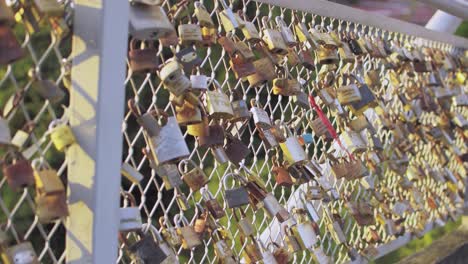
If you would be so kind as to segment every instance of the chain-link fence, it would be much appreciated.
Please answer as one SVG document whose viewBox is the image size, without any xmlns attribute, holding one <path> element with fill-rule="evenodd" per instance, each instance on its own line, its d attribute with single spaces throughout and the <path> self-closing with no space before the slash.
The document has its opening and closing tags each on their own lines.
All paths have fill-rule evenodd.
<svg viewBox="0 0 468 264">
<path fill-rule="evenodd" d="M 418 237 L 431 228 L 457 218 L 463 206 L 465 172 L 462 156 L 466 153 L 465 132 L 466 104 L 463 61 L 454 60 L 464 56 L 461 50 L 446 44 L 430 41 L 422 43 L 414 37 L 345 21 L 247 0 L 231 1 L 201 1 L 207 12 L 203 18 L 200 3 L 165 0 L 158 11 L 156 28 L 162 32 L 173 27 L 179 31 L 151 41 L 129 40 L 128 71 L 125 83 L 127 104 L 123 124 L 122 207 L 138 207 L 143 223 L 152 225 L 161 236 L 159 241 L 168 243 L 181 263 L 215 263 L 223 261 L 216 243 L 223 239 L 232 251 L 236 261 L 244 260 L 255 244 L 264 255 L 287 247 L 293 263 L 340 263 L 370 259 L 383 254 L 379 249 L 402 236 Z M 63 116 L 68 96 L 58 102 L 34 87 L 41 80 L 51 80 L 65 91 L 71 83 L 65 61 L 70 47 L 64 22 L 53 15 L 40 18 L 37 30 L 30 26 L 29 7 L 23 4 L 16 12 L 15 33 L 25 51 L 23 59 L 2 68 L 0 86 L 8 96 L 18 91 L 24 92 L 15 109 L 4 116 L 13 132 L 19 129 L 33 129 L 28 141 L 18 148 L 29 161 L 39 157 L 63 175 L 67 168 L 63 156 L 53 148 L 46 132 L 50 121 Z M 61 220 L 44 226 L 35 214 L 34 190 L 12 193 L 3 176 L 1 183 L 1 223 L 6 223 L 4 230 L 17 242 L 31 240 L 41 263 L 65 262 L 64 229 Z M 250 188 L 249 204 L 240 208 L 230 209 L 226 192 L 234 183 L 223 179 L 230 173 L 240 174 L 261 194 L 253 196 Z M 279 56 L 275 55 L 254 35 L 254 27 L 261 37 L 270 34 L 269 30 L 290 31 L 292 44 Z M 131 263 L 135 257 L 135 243 L 145 236 L 121 225 L 119 263 Z M 217 90 L 237 104 L 236 120 L 213 109 L 214 99 L 206 90 Z M 362 104 L 344 103 L 347 97 L 336 93 L 340 87 L 353 85 L 360 88 Z M 345 43 L 360 40 L 363 53 L 359 55 L 341 50 L 336 38 Z M 189 238 L 172 232 L 184 226 L 199 226 L 205 224 L 197 236 Z M 289 220 L 279 223 L 277 211 L 270 209 L 276 199 L 289 213 Z M 147 19 L 135 3 L 130 8 L 130 23 Z M 186 172 L 198 167 L 206 174 L 206 179 L 191 182 Z M 193 28 L 181 29 L 184 24 L 198 25 L 202 40 L 194 40 Z M 307 250 L 294 250 L 293 239 L 307 245 Z M 304 149 L 307 158 L 293 165 L 300 149 Z M 431 60 L 432 69 L 420 70 L 416 65 Z M 262 72 L 265 83 L 248 76 L 254 72 Z M 207 207 L 214 198 L 221 205 L 219 211 Z M 189 251 L 180 239 L 198 244 Z M 239 57 L 248 57 L 252 65 L 242 65 Z M 235 10 L 239 20 L 231 21 L 229 10 Z M 229 23 L 240 23 L 238 30 L 229 31 Z M 135 22 L 134 36 L 145 31 Z M 177 91 L 188 82 L 190 93 Z M 297 140 L 301 145 L 288 145 L 286 139 Z M 136 219 L 135 210 L 123 212 Z M 176 79 L 177 87 L 172 87 L 168 79 Z M 313 94 L 314 102 L 309 101 L 308 94 Z M 406 49 L 396 49 L 400 42 Z M 244 231 L 250 222 L 251 232 Z M 265 199 L 266 193 L 274 194 Z"/>
</svg>

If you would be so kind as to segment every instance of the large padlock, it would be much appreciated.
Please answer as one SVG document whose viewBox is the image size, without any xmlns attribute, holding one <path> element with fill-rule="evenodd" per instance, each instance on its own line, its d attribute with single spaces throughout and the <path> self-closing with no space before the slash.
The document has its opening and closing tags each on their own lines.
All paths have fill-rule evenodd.
<svg viewBox="0 0 468 264">
<path fill-rule="evenodd" d="M 291 131 L 286 126 L 283 122 L 282 127 L 285 132 L 286 130 L 286 139 L 284 142 L 280 142 L 280 146 L 282 150 L 284 159 L 289 165 L 293 165 L 302 163 L 306 161 L 307 159 L 307 154 L 306 154 L 297 137 L 293 135 Z"/>
<path fill-rule="evenodd" d="M 268 17 L 264 16 L 263 18 L 262 16 L 262 22 L 263 26 L 262 37 L 263 41 L 266 43 L 268 50 L 275 54 L 277 54 L 286 55 L 288 52 L 288 48 L 285 42 L 281 33 L 281 32 L 269 25 Z"/>
<path fill-rule="evenodd" d="M 283 68 L 281 71 L 283 74 L 283 76 L 279 76 L 273 80 L 273 94 L 277 95 L 280 94 L 284 96 L 292 96 L 296 95 L 302 91 L 301 85 L 297 79 L 295 79 L 291 78 L 287 68 Z"/>
<path fill-rule="evenodd" d="M 128 192 L 124 192 L 124 207 L 119 209 L 119 232 L 130 232 L 134 231 L 141 230 L 142 226 L 142 219 L 139 207 L 137 206 L 136 201 L 133 195 Z M 130 201 L 130 206 L 128 206 L 128 201 Z"/>
<path fill-rule="evenodd" d="M 9 150 L 5 155 L 3 159 L 2 171 L 6 179 L 8 184 L 12 190 L 16 191 L 20 189 L 34 184 L 34 177 L 33 170 L 28 160 L 25 159 L 22 154 L 13 150 Z"/>
<path fill-rule="evenodd" d="M 234 54 L 234 55 L 230 60 L 230 65 L 237 79 L 243 78 L 256 73 L 256 69 L 254 63 L 250 61 L 246 60 L 239 54 Z"/>
<path fill-rule="evenodd" d="M 64 91 L 59 88 L 53 81 L 49 80 L 45 80 L 41 78 L 39 73 L 34 70 L 29 70 L 28 74 L 32 79 L 33 80 L 32 84 L 31 84 L 34 90 L 38 92 L 40 96 L 46 100 L 49 100 L 50 103 L 57 103 L 61 101 L 64 97 L 65 95 Z"/>
<path fill-rule="evenodd" d="M 22 58 L 25 54 L 21 46 L 16 38 L 12 30 L 9 25 L 4 24 L 0 24 L 0 65 L 7 65 L 12 63 Z"/>
<path fill-rule="evenodd" d="M 275 19 L 275 21 L 280 32 L 283 38 L 283 39 L 287 46 L 292 47 L 296 46 L 297 42 L 292 31 L 288 26 L 281 16 L 277 16 Z"/>
<path fill-rule="evenodd" d="M 223 184 L 225 191 L 225 200 L 229 208 L 235 208 L 243 206 L 249 204 L 249 195 L 246 188 L 245 187 L 241 185 L 240 187 L 232 188 L 228 188 L 227 185 L 228 179 L 232 177 L 234 181 L 239 181 L 240 176 L 237 174 L 233 173 L 229 173 L 224 176 L 223 180 Z"/>
<path fill-rule="evenodd" d="M 228 135 L 224 149 L 230 161 L 235 164 L 238 164 L 247 157 L 250 153 L 248 146 L 244 144 L 241 140 L 236 137 Z"/>
<path fill-rule="evenodd" d="M 200 191 L 201 191 L 202 196 L 206 207 L 210 213 L 215 219 L 219 219 L 225 216 L 227 214 L 226 213 L 223 208 L 218 201 L 212 194 L 207 187 L 203 187 Z"/>
<path fill-rule="evenodd" d="M 23 242 L 21 243 L 11 247 L 6 248 L 1 256 L 4 263 L 7 264 L 40 264 L 39 260 L 37 256 L 31 243 L 29 242 Z"/>
<path fill-rule="evenodd" d="M 225 32 L 230 32 L 238 28 L 239 26 L 237 19 L 232 10 L 227 4 L 225 0 L 220 1 L 222 5 L 224 10 L 222 10 L 219 14 L 220 22 L 224 28 Z"/>
<path fill-rule="evenodd" d="M 183 73 L 181 65 L 175 60 L 171 60 L 163 66 L 159 73 L 159 75 L 163 83 L 164 87 L 177 97 L 187 92 L 190 87 L 191 83 L 189 78 Z"/>
<path fill-rule="evenodd" d="M 213 90 L 207 90 L 205 99 L 207 111 L 210 117 L 216 119 L 231 119 L 234 115 L 231 103 L 228 96 L 224 92 L 223 94 L 221 86 L 216 79 L 211 79 Z"/>
<path fill-rule="evenodd" d="M 170 21 L 165 12 L 162 6 L 154 5 L 147 5 L 135 3 L 131 5 L 129 19 L 129 30 L 130 34 L 135 38 L 143 40 L 147 40 L 158 39 L 170 35 L 171 33 L 175 33 L 175 29 L 173 25 Z"/>
<path fill-rule="evenodd" d="M 267 129 L 271 128 L 272 124 L 271 120 L 268 114 L 261 106 L 259 102 L 254 99 L 252 99 L 250 103 L 251 103 L 251 108 L 250 110 L 252 114 L 255 125 L 259 127 L 264 130 Z"/>
<path fill-rule="evenodd" d="M 184 159 L 178 165 L 180 173 L 181 173 L 184 181 L 190 188 L 194 192 L 199 190 L 206 185 L 209 181 L 209 179 L 204 172 L 200 167 L 196 165 L 194 161 L 188 159 Z M 193 168 L 191 169 L 188 168 L 188 164 L 192 165 Z"/>
<path fill-rule="evenodd" d="M 56 171 L 48 166 L 45 162 L 38 159 L 32 160 L 32 165 L 34 172 L 35 183 L 38 194 L 43 195 L 52 195 L 60 193 L 65 193 L 65 189 L 64 185 Z"/>
<path fill-rule="evenodd" d="M 130 69 L 134 72 L 150 72 L 158 70 L 159 63 L 157 54 L 157 50 L 153 47 L 153 42 L 149 41 L 140 41 L 136 39 L 132 39 L 130 42 L 130 50 L 128 53 L 128 57 L 129 65 Z"/>
<path fill-rule="evenodd" d="M 61 120 L 57 119 L 50 123 L 48 130 L 48 132 L 50 135 L 51 140 L 55 147 L 58 151 L 64 151 L 69 147 L 76 142 L 76 139 L 70 126 L 66 124 L 67 123 Z"/>
<path fill-rule="evenodd" d="M 198 246 L 203 244 L 202 240 L 200 238 L 199 234 L 195 232 L 194 228 L 190 225 L 188 221 L 183 215 L 179 214 L 174 217 L 174 222 L 176 226 L 177 234 L 181 237 L 182 243 L 182 247 L 185 249 L 189 249 L 191 250 Z"/>
</svg>

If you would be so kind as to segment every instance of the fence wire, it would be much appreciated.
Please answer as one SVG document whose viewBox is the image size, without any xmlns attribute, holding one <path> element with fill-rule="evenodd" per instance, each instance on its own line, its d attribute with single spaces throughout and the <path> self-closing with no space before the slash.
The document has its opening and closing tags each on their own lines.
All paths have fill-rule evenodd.
<svg viewBox="0 0 468 264">
<path fill-rule="evenodd" d="M 250 153 L 243 162 L 248 169 L 264 181 L 267 189 L 273 193 L 280 203 L 291 209 L 295 207 L 315 208 L 319 217 L 319 242 L 316 249 L 292 254 L 293 263 L 312 263 L 316 262 L 345 263 L 358 253 L 370 259 L 377 255 L 379 245 L 385 244 L 409 232 L 416 237 L 424 231 L 427 223 L 435 222 L 440 225 L 457 217 L 462 207 L 464 169 L 452 150 L 445 149 L 446 165 L 435 159 L 443 154 L 432 154 L 437 143 L 420 138 L 405 138 L 404 134 L 397 135 L 377 118 L 372 118 L 376 133 L 385 146 L 387 160 L 377 161 L 370 175 L 360 180 L 338 180 L 333 177 L 327 162 L 321 164 L 323 178 L 339 195 L 338 199 L 310 201 L 304 196 L 308 190 L 317 186 L 313 181 L 288 188 L 279 186 L 275 181 L 272 160 L 276 155 L 276 150 L 269 148 L 259 137 L 259 132 L 253 121 L 223 124 L 227 133 L 239 138 L 248 146 Z M 137 124 L 134 114 L 128 108 L 123 125 L 124 141 L 123 162 L 131 165 L 145 176 L 138 184 L 124 179 L 121 191 L 132 193 L 145 221 L 152 224 L 162 233 L 175 224 L 173 220 L 176 215 L 184 216 L 192 226 L 201 214 L 196 205 L 205 203 L 199 191 L 194 192 L 183 186 L 180 191 L 168 188 L 156 170 L 152 169 L 148 157 L 141 153 L 147 147 L 144 130 Z M 164 48 L 161 42 L 155 44 L 161 66 L 185 47 L 193 47 L 201 61 L 200 67 L 186 74 L 203 74 L 216 79 L 224 92 L 233 98 L 238 92 L 247 103 L 253 98 L 266 110 L 271 120 L 289 121 L 299 119 L 294 125 L 296 136 L 314 135 L 310 122 L 317 117 L 294 101 L 293 97 L 274 95 L 271 83 L 255 87 L 235 77 L 228 54 L 218 44 L 207 47 L 180 45 Z M 270 22 L 281 16 L 291 30 L 294 25 L 294 16 L 310 27 L 320 25 L 338 32 L 352 32 L 357 36 L 404 40 L 411 46 L 418 46 L 416 38 L 370 27 L 251 1 L 244 0 L 227 3 L 235 10 L 240 10 L 255 26 L 260 33 L 264 27 L 260 18 L 266 16 Z M 229 242 L 235 256 L 242 258 L 242 252 L 251 241 L 241 241 L 235 217 L 224 201 L 223 176 L 239 168 L 231 163 L 223 164 L 218 162 L 209 148 L 202 148 L 194 137 L 188 134 L 185 127 L 181 126 L 186 141 L 191 151 L 189 158 L 202 168 L 209 178 L 208 188 L 215 198 L 222 203 L 227 216 L 217 221 L 217 225 L 226 227 L 229 232 Z M 134 73 L 129 69 L 126 83 L 127 99 L 134 99 L 142 109 L 162 109 L 172 116 L 176 115 L 175 106 L 170 103 L 168 91 L 164 87 L 156 73 Z M 386 60 L 366 55 L 358 57 L 359 65 L 372 64 L 387 83 L 374 87 L 374 91 L 381 100 L 381 106 L 395 122 L 406 109 L 398 97 L 404 90 L 405 85 L 397 86 L 388 82 L 389 71 L 385 66 Z M 250 205 L 245 208 L 245 213 L 255 227 L 254 237 L 262 240 L 265 246 L 272 250 L 272 241 L 282 245 L 285 234 L 279 230 L 277 221 L 270 218 L 261 210 L 255 210 Z M 192 250 L 186 250 L 179 246 L 175 248 L 179 260 L 184 263 L 215 263 L 219 261 L 213 250 L 215 238 L 206 236 L 202 245 Z M 356 223 L 343 198 L 346 194 L 352 201 L 369 200 L 375 207 L 373 214 L 377 220 L 375 225 L 361 226 Z M 319 68 L 311 70 L 299 65 L 288 68 L 293 79 L 299 80 L 305 93 L 319 95 L 318 86 L 313 84 L 320 78 Z M 332 142 L 321 137 L 313 136 L 312 140 L 304 145 L 309 158 L 323 163 L 325 154 L 336 149 Z M 417 181 L 410 181 L 411 187 L 401 182 L 409 178 L 409 172 L 401 169 L 408 162 L 411 169 L 420 167 L 427 173 L 446 174 L 445 169 L 449 169 L 456 178 L 454 182 L 427 177 Z M 347 243 L 337 243 L 327 225 L 327 214 L 341 217 Z M 209 11 L 219 33 L 224 31 L 219 16 L 223 8 L 220 1 L 202 1 Z M 462 128 L 453 131 L 453 146 L 457 146 L 462 154 L 466 149 Z M 434 113 L 422 113 L 421 123 L 429 127 L 439 123 L 440 116 Z M 319 99 L 319 103 L 335 127 L 340 125 L 336 117 L 336 112 Z M 127 247 L 123 242 L 118 261 L 122 263 L 131 263 L 131 257 Z M 178 9 L 173 1 L 165 1 L 162 5 L 168 14 Z M 177 201 L 181 191 L 186 196 L 190 208 L 182 208 Z M 457 51 L 444 43 L 431 43 L 430 46 L 440 48 L 446 52 Z M 352 71 L 363 80 L 365 75 L 363 68 L 356 66 Z M 405 78 L 409 81 L 426 78 L 427 73 Z M 466 109 L 462 106 L 453 108 L 466 117 Z M 191 21 L 196 21 L 196 17 L 189 3 Z M 237 34 L 238 41 L 248 43 L 242 34 Z M 329 258 L 314 258 L 321 251 Z M 411 146 L 414 151 L 409 152 L 402 146 Z M 398 144 L 400 153 L 392 153 Z M 408 206 L 407 210 L 398 211 L 401 206 Z M 162 217 L 167 220 L 165 224 L 158 221 Z M 363 154 L 362 159 L 372 166 Z M 376 197 L 383 199 L 384 203 L 378 202 Z M 462 94 L 466 88 L 461 86 Z M 371 121 L 371 109 L 368 116 Z"/>
<path fill-rule="evenodd" d="M 6 142 L 2 141 L 3 170 L 0 182 L 0 215 L 1 231 L 7 235 L 7 241 L 1 240 L 2 256 L 5 257 L 5 248 L 30 241 L 41 263 L 65 263 L 65 232 L 64 219 L 50 222 L 41 220 L 36 213 L 39 208 L 45 208 L 37 204 L 38 191 L 31 187 L 14 191 L 8 185 L 5 171 L 12 160 L 7 158 L 7 153 L 15 153 L 30 161 L 37 160 L 43 165 L 55 169 L 61 180 L 65 185 L 67 180 L 67 165 L 64 153 L 57 151 L 50 140 L 49 125 L 53 120 L 61 119 L 65 120 L 65 110 L 69 103 L 68 92 L 70 82 L 69 75 L 69 63 L 67 59 L 71 49 L 70 33 L 72 29 L 68 25 L 68 19 L 62 14 L 51 15 L 38 12 L 25 2 L 10 1 L 10 7 L 14 14 L 16 22 L 9 24 L 1 19 L 0 26 L 2 31 L 0 53 L 0 81 L 2 113 L 1 120 L 7 122 L 6 127 L 2 127 L 2 137 L 13 144 L 8 146 Z M 0 3 L 1 12 L 6 12 L 6 6 L 3 0 Z M 17 175 L 13 174 L 12 177 L 20 177 L 17 169 Z M 2 261 L 9 261 L 3 257 Z"/>
</svg>

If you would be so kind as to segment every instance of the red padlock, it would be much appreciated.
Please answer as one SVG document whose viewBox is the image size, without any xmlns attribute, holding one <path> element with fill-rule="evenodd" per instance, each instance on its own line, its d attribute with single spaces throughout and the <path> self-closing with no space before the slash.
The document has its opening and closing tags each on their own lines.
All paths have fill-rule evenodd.
<svg viewBox="0 0 468 264">
<path fill-rule="evenodd" d="M 17 191 L 18 189 L 33 185 L 34 183 L 34 179 L 33 170 L 28 160 L 23 157 L 21 153 L 13 150 L 10 150 L 5 156 L 3 160 L 3 172 L 11 189 Z"/>
</svg>

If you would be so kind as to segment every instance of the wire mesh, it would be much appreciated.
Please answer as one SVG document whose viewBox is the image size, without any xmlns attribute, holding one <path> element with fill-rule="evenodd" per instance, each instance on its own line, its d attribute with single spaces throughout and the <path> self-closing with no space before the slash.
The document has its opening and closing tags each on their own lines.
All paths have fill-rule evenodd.
<svg viewBox="0 0 468 264">
<path fill-rule="evenodd" d="M 67 90 L 69 82 L 67 78 L 69 71 L 67 58 L 70 52 L 70 32 L 65 18 L 61 16 L 48 16 L 38 13 L 28 13 L 29 9 L 19 3 L 13 1 L 11 9 L 15 11 L 16 22 L 11 28 L 24 53 L 21 59 L 7 65 L 0 65 L 0 81 L 2 113 L 2 118 L 6 120 L 13 139 L 23 133 L 27 135 L 22 144 L 15 147 L 28 160 L 40 159 L 46 164 L 57 171 L 62 181 L 66 183 L 66 175 L 67 165 L 64 153 L 58 151 L 53 147 L 48 131 L 49 124 L 55 119 L 65 119 L 65 109 L 68 105 L 68 96 L 66 92 L 61 100 L 54 100 L 41 93 L 39 80 L 45 81 L 49 84 L 63 91 Z M 37 192 L 32 188 L 25 188 L 15 192 L 9 187 L 3 169 L 0 184 L 0 221 L 3 230 L 8 236 L 10 246 L 27 241 L 31 242 L 41 263 L 65 263 L 65 228 L 62 220 L 44 224 L 39 221 L 36 211 L 37 206 L 35 199 Z M 12 148 L 2 148 L 2 156 L 6 154 Z M 8 165 L 6 160 L 2 160 L 3 168 Z M 2 24 L 3 30 L 10 26 Z M 14 52 L 14 48 L 10 48 L 8 52 Z"/>
<path fill-rule="evenodd" d="M 340 194 L 351 194 L 351 201 L 373 200 L 377 193 L 388 198 L 386 207 L 378 205 L 375 209 L 377 223 L 371 227 L 360 227 L 351 215 L 345 201 L 340 198 L 329 202 L 306 200 L 304 195 L 309 187 L 318 185 L 312 182 L 289 188 L 282 187 L 276 184 L 272 161 L 276 154 L 259 139 L 258 130 L 252 120 L 233 124 L 224 124 L 227 133 L 239 138 L 248 146 L 250 153 L 243 163 L 251 171 L 262 178 L 268 190 L 272 192 L 279 201 L 290 209 L 312 204 L 319 214 L 319 242 L 316 249 L 293 254 L 293 263 L 311 263 L 322 260 L 313 259 L 312 255 L 322 249 L 332 263 L 344 263 L 350 261 L 349 249 L 356 248 L 364 256 L 370 258 L 378 254 L 378 247 L 395 239 L 400 235 L 408 233 L 419 235 L 425 228 L 424 223 L 438 222 L 441 226 L 450 217 L 455 218 L 460 211 L 462 200 L 458 194 L 446 191 L 451 182 L 439 181 L 428 177 L 415 183 L 415 188 L 405 188 L 401 182 L 404 172 L 398 171 L 398 162 L 405 163 L 405 159 L 377 164 L 382 170 L 360 180 L 336 180 L 331 174 L 329 163 L 321 163 L 323 177 Z M 128 108 L 123 125 L 124 141 L 123 162 L 130 164 L 146 177 L 138 184 L 124 179 L 121 191 L 132 193 L 136 199 L 136 204 L 141 210 L 145 222 L 151 223 L 161 232 L 169 227 L 159 224 L 160 216 L 171 222 L 175 215 L 183 215 L 192 226 L 199 216 L 196 204 L 204 204 L 200 192 L 193 192 L 182 185 L 182 190 L 190 204 L 190 209 L 182 210 L 177 201 L 177 189 L 168 190 L 164 182 L 150 165 L 150 161 L 141 151 L 147 147 L 144 130 L 139 125 Z M 193 46 L 202 62 L 200 66 L 190 74 L 204 74 L 219 81 L 223 91 L 232 97 L 238 91 L 248 103 L 253 98 L 265 109 L 272 120 L 289 121 L 298 116 L 300 121 L 295 125 L 297 135 L 313 134 L 310 122 L 318 116 L 314 112 L 313 117 L 291 97 L 274 95 L 272 84 L 265 84 L 255 88 L 236 78 L 230 65 L 228 53 L 217 45 L 207 47 Z M 405 40 L 412 45 L 418 45 L 416 38 L 370 27 L 247 0 L 228 2 L 234 10 L 241 10 L 260 32 L 264 26 L 260 20 L 264 15 L 272 22 L 276 16 L 281 16 L 292 30 L 294 15 L 307 25 L 320 25 L 324 28 L 328 27 L 339 32 L 352 32 L 359 36 L 379 36 L 383 38 Z M 176 115 L 174 106 L 170 103 L 168 91 L 164 87 L 156 73 L 134 73 L 129 69 L 126 82 L 127 99 L 134 99 L 143 110 L 164 109 L 171 117 Z M 238 169 L 234 164 L 220 164 L 209 149 L 199 147 L 199 143 L 181 127 L 191 152 L 189 158 L 202 168 L 209 178 L 208 188 L 218 201 L 224 202 L 223 176 Z M 271 242 L 283 243 L 284 234 L 279 230 L 277 221 L 270 218 L 261 210 L 255 210 L 248 205 L 244 211 L 255 227 L 255 237 L 260 238 L 267 247 L 273 248 Z M 184 263 L 215 263 L 219 261 L 213 251 L 214 237 L 205 237 L 203 245 L 193 250 L 186 250 L 181 247 L 175 249 L 179 260 Z M 420 139 L 411 139 L 407 144 L 414 144 L 415 151 L 406 154 L 410 165 L 431 164 L 427 169 L 432 166 L 440 173 L 444 166 L 432 159 L 441 155 L 432 155 L 433 143 Z M 374 89 L 375 93 L 387 98 L 380 104 L 392 116 L 398 116 L 406 110 L 397 97 L 399 88 L 386 84 Z M 230 244 L 236 256 L 241 256 L 248 242 L 242 243 L 234 215 L 223 203 L 227 216 L 216 222 L 228 229 L 231 237 Z M 291 76 L 300 81 L 305 92 L 317 95 L 319 91 L 314 83 L 319 77 L 319 70 L 311 71 L 300 65 L 288 68 Z M 326 153 L 336 149 L 337 145 L 314 135 L 312 142 L 304 145 L 309 158 L 323 162 Z M 327 228 L 326 212 L 341 215 L 347 243 L 337 243 Z M 392 151 L 396 143 L 404 139 L 395 140 L 394 130 L 383 127 L 380 119 L 374 118 L 376 133 L 385 145 L 385 149 Z M 453 151 L 447 151 L 448 162 L 446 167 L 459 177 L 455 189 L 463 190 L 464 167 L 456 160 Z M 223 32 L 219 16 L 223 8 L 220 1 L 202 1 L 209 11 L 217 27 L 218 32 Z M 160 42 L 156 44 L 161 65 L 186 46 L 163 47 Z M 362 55 L 362 64 L 374 63 L 380 71 L 380 77 L 387 77 L 388 70 L 384 69 L 384 60 Z M 453 136 L 455 144 L 463 154 L 467 146 L 463 141 L 463 130 L 456 130 Z M 335 113 L 320 99 L 319 103 L 335 127 L 340 126 Z M 127 245 L 122 243 L 118 263 L 131 263 L 131 258 Z M 387 212 L 407 202 L 416 209 L 402 212 L 400 216 Z M 436 124 L 439 116 L 425 112 L 421 118 L 423 124 Z M 162 5 L 168 14 L 177 9 L 173 1 L 165 1 Z M 455 51 L 451 46 L 432 42 L 428 45 L 448 51 Z M 353 71 L 364 79 L 364 70 L 357 67 Z M 437 199 L 437 208 L 427 205 Z M 458 111 L 466 116 L 466 109 L 458 107 Z M 372 236 L 376 232 L 380 238 L 372 242 Z M 396 223 L 395 230 L 390 230 L 390 223 Z M 195 22 L 195 16 L 191 8 L 189 13 Z M 240 33 L 239 40 L 247 43 Z M 374 183 L 375 187 L 365 187 Z"/>
</svg>

